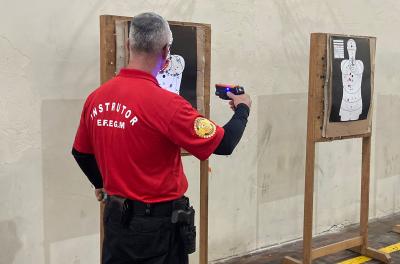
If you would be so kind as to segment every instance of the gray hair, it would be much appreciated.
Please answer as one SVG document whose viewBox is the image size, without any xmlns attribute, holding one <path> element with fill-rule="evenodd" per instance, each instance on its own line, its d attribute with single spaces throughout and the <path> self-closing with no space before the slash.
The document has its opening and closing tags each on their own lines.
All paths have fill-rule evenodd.
<svg viewBox="0 0 400 264">
<path fill-rule="evenodd" d="M 167 21 L 163 19 L 160 15 L 150 12 L 146 13 L 142 13 L 132 18 L 131 25 L 129 35 L 130 49 L 134 51 L 150 53 L 154 53 L 160 50 L 167 44 L 172 44 L 172 33 L 170 29 Z"/>
</svg>

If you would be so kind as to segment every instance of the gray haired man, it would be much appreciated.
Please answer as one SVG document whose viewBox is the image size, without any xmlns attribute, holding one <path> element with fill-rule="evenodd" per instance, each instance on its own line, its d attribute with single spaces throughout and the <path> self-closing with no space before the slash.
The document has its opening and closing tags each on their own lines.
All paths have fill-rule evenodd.
<svg viewBox="0 0 400 264">
<path fill-rule="evenodd" d="M 101 86 L 89 95 L 84 105 L 72 152 L 79 165 L 96 189 L 96 195 L 102 193 L 103 188 L 108 195 L 105 202 L 104 223 L 103 264 L 129 263 L 152 264 L 188 264 L 188 254 L 195 252 L 195 240 L 194 211 L 185 195 L 189 184 L 184 173 L 180 153 L 183 148 L 198 158 L 204 160 L 212 154 L 230 155 L 244 132 L 251 103 L 249 95 L 229 95 L 232 100 L 231 105 L 235 112 L 231 119 L 223 128 L 203 117 L 184 99 L 179 95 L 160 88 L 155 77 L 166 63 L 172 41 L 172 35 L 168 23 L 159 15 L 152 13 L 144 13 L 134 17 L 131 23 L 129 43 L 130 51 L 130 60 L 128 65 L 114 78 Z"/>
</svg>

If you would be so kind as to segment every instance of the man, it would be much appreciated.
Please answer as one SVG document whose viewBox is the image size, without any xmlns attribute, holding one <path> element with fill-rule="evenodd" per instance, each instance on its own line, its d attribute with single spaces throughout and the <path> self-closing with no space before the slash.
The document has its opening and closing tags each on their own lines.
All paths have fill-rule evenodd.
<svg viewBox="0 0 400 264">
<path fill-rule="evenodd" d="M 172 34 L 166 21 L 159 15 L 152 13 L 144 13 L 133 18 L 129 37 L 130 59 L 128 66 L 120 71 L 119 75 L 101 86 L 89 95 L 84 105 L 72 152 L 80 167 L 94 186 L 99 200 L 101 200 L 102 187 L 108 195 L 105 206 L 104 223 L 103 263 L 141 263 L 146 264 L 171 263 L 175 264 L 188 263 L 188 254 L 194 251 L 195 230 L 193 224 L 193 211 L 185 195 L 188 185 L 182 166 L 180 152 L 182 147 L 201 160 L 207 159 L 212 153 L 223 155 L 230 155 L 241 138 L 246 125 L 251 101 L 248 95 L 230 95 L 232 108 L 235 112 L 231 120 L 222 128 L 200 115 L 188 102 L 178 95 L 160 88 L 155 78 L 166 62 L 172 40 Z"/>
</svg>

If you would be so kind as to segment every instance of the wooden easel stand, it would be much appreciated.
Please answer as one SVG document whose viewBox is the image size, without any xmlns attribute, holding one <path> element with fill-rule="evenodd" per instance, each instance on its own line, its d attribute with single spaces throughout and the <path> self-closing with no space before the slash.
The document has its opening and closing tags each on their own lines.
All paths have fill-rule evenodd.
<svg viewBox="0 0 400 264">
<path fill-rule="evenodd" d="M 390 263 L 390 256 L 387 254 L 368 247 L 368 225 L 369 203 L 370 171 L 371 141 L 371 133 L 361 135 L 337 138 L 323 138 L 321 134 L 323 114 L 324 86 L 325 71 L 327 51 L 327 34 L 319 33 L 311 33 L 310 58 L 309 83 L 308 110 L 307 131 L 306 158 L 305 187 L 303 241 L 303 260 L 297 259 L 288 256 L 284 258 L 282 263 L 287 264 L 311 264 L 315 259 L 348 249 L 385 263 Z M 320 142 L 326 142 L 334 140 L 346 139 L 347 138 L 362 138 L 361 198 L 360 219 L 360 227 L 359 236 L 321 247 L 317 248 L 313 248 L 312 242 L 313 212 L 314 188 L 315 150 L 316 144 Z"/>
</svg>

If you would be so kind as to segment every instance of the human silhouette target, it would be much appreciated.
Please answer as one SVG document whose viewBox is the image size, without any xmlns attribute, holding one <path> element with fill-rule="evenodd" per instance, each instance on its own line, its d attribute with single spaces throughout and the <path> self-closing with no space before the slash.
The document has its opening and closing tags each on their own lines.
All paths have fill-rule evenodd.
<svg viewBox="0 0 400 264">
<path fill-rule="evenodd" d="M 371 103 L 371 69 L 370 48 L 368 39 L 364 38 L 331 36 L 331 49 L 332 76 L 331 99 L 331 105 L 330 122 L 342 122 L 362 120 L 367 119 Z"/>
</svg>

